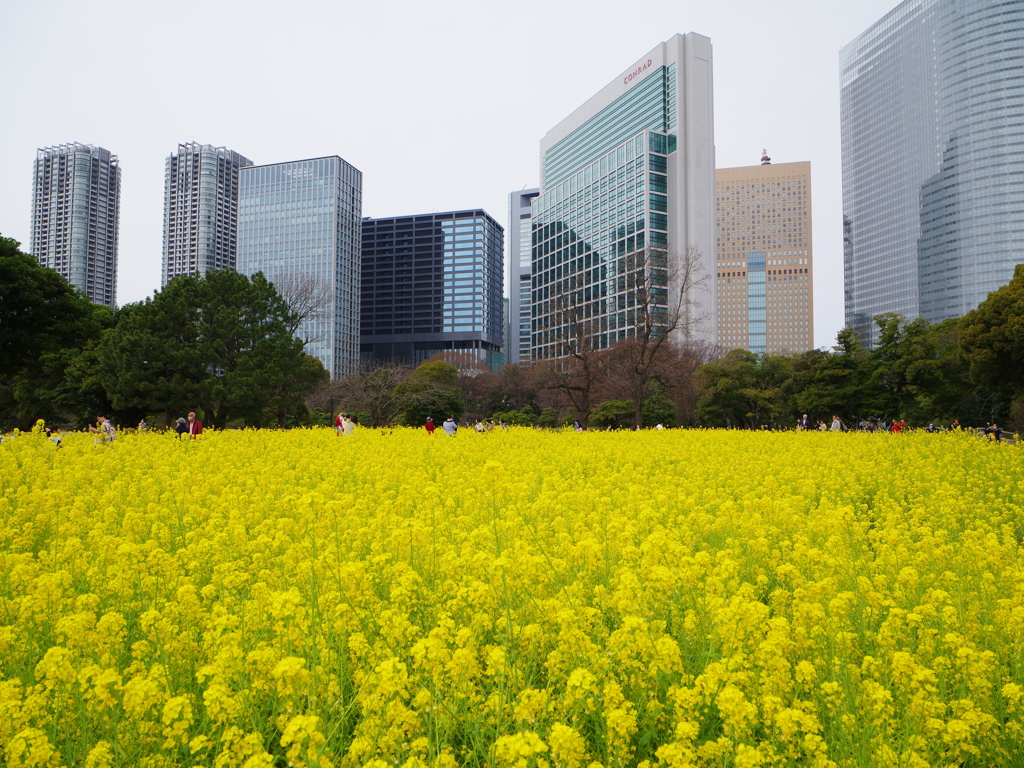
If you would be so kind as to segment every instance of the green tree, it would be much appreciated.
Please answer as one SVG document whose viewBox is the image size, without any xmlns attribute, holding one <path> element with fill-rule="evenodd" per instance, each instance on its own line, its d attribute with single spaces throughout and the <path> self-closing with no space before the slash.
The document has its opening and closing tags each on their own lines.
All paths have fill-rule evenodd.
<svg viewBox="0 0 1024 768">
<path fill-rule="evenodd" d="M 115 408 L 137 408 L 150 413 L 163 411 L 165 423 L 169 425 L 173 416 L 189 410 L 201 410 L 209 425 L 222 428 L 230 419 L 259 420 L 262 411 L 311 389 L 303 343 L 288 332 L 292 314 L 282 298 L 260 272 L 250 278 L 233 271 L 224 270 L 175 278 L 160 292 L 143 302 L 123 309 L 113 330 L 105 336 L 99 352 L 107 364 L 101 377 Z"/>
<path fill-rule="evenodd" d="M 1009 401 L 1024 402 L 1024 263 L 1015 268 L 1014 275 L 1009 284 L 991 293 L 977 308 L 960 319 L 957 327 L 960 347 L 967 362 L 972 380 L 1001 396 L 999 408 L 993 408 L 992 416 L 998 420 L 1004 417 L 1009 409 Z M 1018 412 L 1021 406 L 1014 404 L 1013 409 Z"/>
<path fill-rule="evenodd" d="M 991 406 L 997 387 L 987 392 L 971 385 L 969 370 L 959 348 L 957 329 L 959 325 L 954 319 L 934 326 L 921 318 L 908 322 L 898 315 L 887 314 L 876 318 L 880 331 L 879 345 L 870 353 L 868 363 L 874 398 L 879 414 L 901 418 L 918 424 L 954 418 L 971 418 L 979 409 L 985 411 L 985 402 Z"/>
<path fill-rule="evenodd" d="M 695 408 L 702 423 L 708 426 L 758 428 L 767 424 L 789 424 L 786 388 L 792 375 L 792 360 L 783 356 L 759 356 L 746 350 L 734 349 L 722 358 L 701 366 L 698 375 L 703 390 Z"/>
<path fill-rule="evenodd" d="M 651 382 L 650 393 L 643 405 L 643 419 L 641 423 L 643 427 L 652 427 L 660 423 L 669 427 L 676 427 L 676 413 L 666 388 L 660 381 L 655 380 Z"/>
<path fill-rule="evenodd" d="M 856 425 L 862 418 L 874 415 L 874 408 L 871 404 L 868 380 L 867 352 L 863 348 L 855 331 L 848 327 L 838 332 L 836 343 L 831 352 L 820 350 L 811 350 L 793 358 L 792 377 L 786 388 L 787 399 L 794 405 L 786 414 L 793 421 L 805 412 L 815 418 L 828 418 L 832 415 L 839 415 L 846 425 Z"/>
<path fill-rule="evenodd" d="M 113 328 L 115 313 L 110 307 L 91 305 L 97 333 L 78 344 L 43 353 L 36 365 L 25 369 L 17 379 L 14 389 L 19 419 L 23 422 L 41 418 L 50 423 L 84 426 L 92 421 L 97 413 L 108 414 L 123 422 L 132 423 L 144 414 L 140 413 L 114 412 L 100 378 L 103 362 L 99 355 L 100 333 Z"/>
<path fill-rule="evenodd" d="M 419 365 L 411 374 L 405 384 L 405 388 L 409 401 L 404 413 L 405 424 L 416 426 L 422 425 L 429 417 L 439 424 L 450 415 L 458 420 L 464 412 L 464 403 L 459 389 L 455 386 L 459 373 L 457 368 L 442 360 L 430 360 Z"/>
<path fill-rule="evenodd" d="M 73 355 L 72 350 L 80 350 L 99 337 L 102 325 L 96 314 L 96 308 L 85 295 L 75 289 L 56 271 L 40 266 L 33 256 L 21 252 L 19 241 L 0 236 L 0 422 L 6 426 L 33 420 L 37 417 L 55 418 L 59 411 L 38 397 L 35 382 L 60 380 Z"/>
<path fill-rule="evenodd" d="M 634 426 L 635 422 L 636 409 L 631 401 L 609 400 L 601 403 L 591 411 L 589 422 L 589 426 L 598 428 Z"/>
<path fill-rule="evenodd" d="M 310 414 L 305 402 L 307 394 L 330 379 L 330 374 L 319 359 L 311 355 L 304 354 L 299 366 L 287 374 L 280 375 L 270 391 L 270 403 L 266 410 L 273 414 L 273 423 L 282 428 L 287 425 L 289 418 L 303 420 Z"/>
</svg>

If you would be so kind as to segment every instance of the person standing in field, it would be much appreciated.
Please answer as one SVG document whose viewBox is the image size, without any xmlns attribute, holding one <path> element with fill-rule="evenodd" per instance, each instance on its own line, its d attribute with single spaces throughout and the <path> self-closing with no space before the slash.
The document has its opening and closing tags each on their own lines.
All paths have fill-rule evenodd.
<svg viewBox="0 0 1024 768">
<path fill-rule="evenodd" d="M 339 412 L 335 419 L 335 427 L 336 435 L 340 437 L 343 435 L 344 427 L 344 419 L 346 415 L 342 412 Z"/>
<path fill-rule="evenodd" d="M 898 422 L 894 420 L 890 427 L 890 433 L 901 433 L 903 428 L 907 424 L 904 419 Z"/>
<path fill-rule="evenodd" d="M 179 417 L 175 423 L 175 431 L 177 439 L 181 439 L 184 434 L 187 434 L 188 430 L 186 419 L 183 417 Z"/>
<path fill-rule="evenodd" d="M 481 419 L 477 419 L 474 425 L 474 430 L 478 433 L 484 433 L 484 426 Z"/>
<path fill-rule="evenodd" d="M 435 429 L 435 425 L 433 421 L 432 417 L 427 417 L 426 422 L 424 426 L 426 431 L 428 435 L 433 435 Z"/>
<path fill-rule="evenodd" d="M 343 417 L 343 431 L 345 436 L 351 436 L 353 433 L 356 425 L 356 421 L 352 415 L 346 413 Z"/>
<path fill-rule="evenodd" d="M 797 429 L 800 431 L 806 431 L 810 430 L 814 428 L 812 423 L 809 418 L 808 414 L 804 413 L 797 423 Z"/>
<path fill-rule="evenodd" d="M 451 415 L 441 424 L 447 436 L 455 436 L 457 432 L 458 426 L 453 417 Z"/>
<path fill-rule="evenodd" d="M 834 415 L 833 418 L 832 423 L 830 427 L 830 431 L 843 431 L 843 425 L 838 415 Z"/>
<path fill-rule="evenodd" d="M 97 442 L 101 441 L 111 444 L 115 441 L 116 431 L 113 425 L 105 415 L 100 414 L 96 416 L 98 427 L 89 427 L 90 432 L 101 435 Z"/>
<path fill-rule="evenodd" d="M 203 425 L 201 421 L 197 419 L 195 412 L 189 412 L 187 419 L 187 430 L 192 439 L 196 439 L 203 433 Z"/>
</svg>

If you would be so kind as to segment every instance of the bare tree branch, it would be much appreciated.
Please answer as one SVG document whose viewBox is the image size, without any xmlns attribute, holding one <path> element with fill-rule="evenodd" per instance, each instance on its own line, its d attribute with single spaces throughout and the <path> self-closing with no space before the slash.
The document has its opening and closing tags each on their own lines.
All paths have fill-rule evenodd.
<svg viewBox="0 0 1024 768">
<path fill-rule="evenodd" d="M 700 294 L 706 290 L 709 275 L 703 267 L 703 256 L 695 247 L 689 247 L 681 254 L 649 246 L 625 257 L 627 321 L 631 333 L 611 350 L 609 364 L 609 383 L 613 389 L 618 390 L 620 399 L 633 401 L 636 423 L 641 424 L 643 407 L 653 381 L 659 380 L 667 386 L 674 376 L 682 348 L 693 348 L 708 317 L 701 309 Z"/>
<path fill-rule="evenodd" d="M 536 362 L 531 365 L 542 385 L 559 392 L 573 409 L 580 422 L 585 428 L 594 406 L 593 395 L 602 375 L 601 352 L 599 347 L 600 327 L 599 318 L 586 318 L 586 304 L 579 303 L 581 292 L 573 291 L 554 300 L 554 312 L 558 344 L 556 358 L 549 361 Z"/>
<path fill-rule="evenodd" d="M 333 286 L 318 275 L 309 273 L 279 272 L 271 280 L 277 291 L 285 300 L 293 314 L 293 320 L 289 325 L 289 332 L 297 336 L 302 329 L 301 338 L 306 345 L 328 339 L 326 332 L 317 329 L 316 324 L 321 321 L 330 319 L 334 296 Z"/>
</svg>

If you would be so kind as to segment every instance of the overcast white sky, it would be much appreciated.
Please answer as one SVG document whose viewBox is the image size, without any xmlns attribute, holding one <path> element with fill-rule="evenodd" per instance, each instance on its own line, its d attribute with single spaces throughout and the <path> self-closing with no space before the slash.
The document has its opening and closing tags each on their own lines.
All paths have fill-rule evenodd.
<svg viewBox="0 0 1024 768">
<path fill-rule="evenodd" d="M 164 159 L 183 141 L 231 147 L 259 164 L 338 154 L 363 172 L 363 216 L 387 216 L 482 207 L 506 227 L 508 192 L 539 184 L 539 138 L 651 48 L 675 34 L 693 31 L 709 36 L 713 43 L 717 166 L 755 165 L 765 147 L 775 162 L 812 161 L 815 273 L 815 345 L 831 346 L 843 322 L 838 50 L 897 4 L 897 0 L 779 0 L 769 3 L 751 0 L 546 1 L 528 3 L 294 0 L 290 2 L 217 0 L 158 3 L 135 0 L 0 0 L 0 99 L 5 111 L 0 148 L 0 232 L 30 247 L 31 168 L 37 148 L 74 141 L 102 146 L 119 155 L 122 169 L 118 302 L 140 301 L 160 286 Z"/>
</svg>

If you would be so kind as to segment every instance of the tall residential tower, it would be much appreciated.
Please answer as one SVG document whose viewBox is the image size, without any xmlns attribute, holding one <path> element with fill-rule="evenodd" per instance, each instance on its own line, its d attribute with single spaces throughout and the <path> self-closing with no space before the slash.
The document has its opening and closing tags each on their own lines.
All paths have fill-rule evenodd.
<svg viewBox="0 0 1024 768">
<path fill-rule="evenodd" d="M 293 308 L 300 307 L 305 318 L 295 334 L 305 342 L 307 353 L 318 358 L 335 379 L 354 373 L 358 367 L 360 274 L 359 269 L 360 227 L 362 208 L 362 173 L 337 155 L 312 159 L 243 168 L 240 173 L 239 204 L 238 271 L 249 276 L 261 271 L 277 288 Z"/>
<path fill-rule="evenodd" d="M 541 141 L 541 187 L 532 209 L 532 360 L 565 357 L 574 336 L 588 338 L 595 348 L 605 348 L 637 334 L 641 315 L 653 317 L 653 333 L 679 310 L 680 326 L 688 332 L 675 334 L 714 342 L 715 168 L 712 90 L 712 46 L 709 38 L 690 32 L 656 46 L 550 131 Z M 636 285 L 644 281 L 648 307 L 638 308 Z M 681 301 L 680 285 L 690 285 Z"/>
<path fill-rule="evenodd" d="M 716 171 L 718 231 L 717 256 L 718 332 L 719 344 L 726 349 L 740 348 L 761 354 L 801 352 L 813 349 L 813 258 L 811 220 L 811 171 L 809 162 L 772 164 L 765 152 L 761 165 L 722 169 Z"/>
<path fill-rule="evenodd" d="M 878 340 L 873 316 L 889 312 L 936 321 L 963 316 L 1010 279 L 1024 244 L 1024 80 L 1024 3 L 999 0 L 905 0 L 840 51 L 846 320 L 868 343 Z"/>
<path fill-rule="evenodd" d="M 84 291 L 95 304 L 116 307 L 119 205 L 121 172 L 117 156 L 105 149 L 75 142 L 39 149 L 34 165 L 31 250 L 41 265 L 57 270 L 76 288 Z"/>
<path fill-rule="evenodd" d="M 235 269 L 238 230 L 239 170 L 251 166 L 253 162 L 230 149 L 192 143 L 178 144 L 178 151 L 165 160 L 165 188 L 161 285 L 165 285 L 176 276 L 196 273 L 205 274 L 208 270 Z"/>
</svg>

